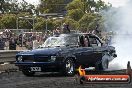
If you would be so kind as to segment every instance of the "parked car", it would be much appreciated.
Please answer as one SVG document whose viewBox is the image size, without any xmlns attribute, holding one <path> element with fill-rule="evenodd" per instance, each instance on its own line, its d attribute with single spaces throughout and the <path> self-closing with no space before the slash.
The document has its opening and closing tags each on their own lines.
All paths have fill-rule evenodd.
<svg viewBox="0 0 132 88">
<path fill-rule="evenodd" d="M 60 72 L 68 76 L 71 76 L 75 74 L 75 71 L 80 65 L 85 68 L 86 67 L 95 67 L 97 71 L 98 70 L 106 70 L 108 67 L 109 62 L 114 59 L 117 55 L 116 54 L 115 48 L 112 46 L 106 46 L 106 45 L 102 43 L 101 39 L 97 36 L 93 34 L 77 33 L 73 33 L 75 34 L 61 34 L 57 36 L 54 36 L 47 38 L 47 40 L 37 49 L 32 50 L 18 53 L 16 56 L 16 60 L 15 65 L 18 66 L 21 71 L 22 71 L 24 75 L 28 76 L 32 76 L 36 73 L 34 72 Z"/>
</svg>

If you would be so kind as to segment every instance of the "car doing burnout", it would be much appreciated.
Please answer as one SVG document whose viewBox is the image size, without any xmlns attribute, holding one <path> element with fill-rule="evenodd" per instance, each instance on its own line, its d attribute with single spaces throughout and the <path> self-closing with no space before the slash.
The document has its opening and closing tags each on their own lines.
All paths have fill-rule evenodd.
<svg viewBox="0 0 132 88">
<path fill-rule="evenodd" d="M 76 33 L 74 34 L 61 34 L 57 36 L 54 36 L 47 38 L 45 42 L 38 48 L 33 50 L 21 52 L 16 55 L 16 60 L 15 65 L 18 66 L 21 71 L 22 71 L 24 75 L 28 76 L 32 76 L 36 73 L 34 72 L 60 72 L 64 74 L 64 75 L 71 76 L 75 74 L 76 69 L 80 66 L 81 66 L 85 68 L 91 67 L 95 67 L 96 70 L 104 70 L 108 68 L 108 66 L 109 62 L 115 58 L 117 56 L 115 52 L 115 48 L 114 47 L 103 44 L 101 40 L 98 36 L 93 34 Z"/>
</svg>

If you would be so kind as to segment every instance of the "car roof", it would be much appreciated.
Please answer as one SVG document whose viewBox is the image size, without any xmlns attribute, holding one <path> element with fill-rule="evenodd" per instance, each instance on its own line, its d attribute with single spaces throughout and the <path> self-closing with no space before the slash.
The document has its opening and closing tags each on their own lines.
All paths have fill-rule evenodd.
<svg viewBox="0 0 132 88">
<path fill-rule="evenodd" d="M 101 38 L 96 35 L 97 34 L 90 33 L 71 33 L 67 34 L 61 34 L 58 36 L 56 37 L 64 37 L 68 36 L 75 37 L 73 36 L 77 37 L 76 36 L 86 35 L 90 37 L 94 37 L 98 38 L 98 39 L 101 43 L 103 41 L 100 39 Z"/>
<path fill-rule="evenodd" d="M 62 34 L 55 36 L 51 36 L 54 37 L 66 37 L 70 36 L 71 37 L 76 37 L 85 35 L 91 37 L 96 37 L 102 44 L 102 39 L 96 35 L 92 33 L 70 33 L 66 34 Z"/>
<path fill-rule="evenodd" d="M 97 37 L 99 37 L 97 35 L 90 33 L 70 33 L 68 34 L 61 34 L 57 37 L 62 36 L 75 36 L 84 35 L 93 36 L 94 38 L 94 36 Z"/>
</svg>

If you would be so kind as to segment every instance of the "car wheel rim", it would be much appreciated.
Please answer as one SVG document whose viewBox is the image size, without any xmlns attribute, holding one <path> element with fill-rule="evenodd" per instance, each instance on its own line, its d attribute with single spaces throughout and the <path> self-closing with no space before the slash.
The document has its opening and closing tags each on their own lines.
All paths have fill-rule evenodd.
<svg viewBox="0 0 132 88">
<path fill-rule="evenodd" d="M 104 64 L 104 69 L 107 69 L 107 63 Z"/>
<path fill-rule="evenodd" d="M 73 69 L 74 70 L 72 61 L 68 60 L 66 63 L 66 67 L 67 73 L 70 73 L 68 74 L 73 73 Z"/>
<path fill-rule="evenodd" d="M 108 69 L 108 61 L 104 61 L 102 64 L 104 70 Z"/>
<path fill-rule="evenodd" d="M 108 63 L 109 56 L 106 54 L 105 54 L 102 59 L 103 59 L 102 64 L 102 66 L 104 70 L 108 69 L 108 65 L 109 61 Z"/>
</svg>

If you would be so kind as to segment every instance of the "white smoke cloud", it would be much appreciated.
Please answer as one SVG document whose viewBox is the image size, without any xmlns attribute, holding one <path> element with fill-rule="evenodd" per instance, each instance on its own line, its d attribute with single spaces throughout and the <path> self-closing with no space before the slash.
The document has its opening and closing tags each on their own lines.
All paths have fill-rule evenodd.
<svg viewBox="0 0 132 88">
<path fill-rule="evenodd" d="M 107 31 L 113 30 L 116 34 L 114 37 L 112 43 L 113 41 L 112 47 L 113 45 L 116 49 L 117 54 L 117 58 L 116 58 L 111 62 L 110 63 L 109 69 L 115 70 L 114 69 L 118 70 L 121 69 L 126 69 L 127 67 L 127 62 L 130 61 L 132 67 L 132 8 L 131 10 L 132 6 L 132 1 L 130 0 L 127 4 L 119 8 L 115 8 L 110 10 L 106 12 L 102 12 L 105 13 L 105 17 L 107 13 L 107 17 L 106 20 L 105 24 Z M 112 17 L 109 18 L 108 16 L 111 16 L 110 13 L 111 15 L 112 13 Z"/>
<path fill-rule="evenodd" d="M 113 7 L 117 7 L 124 6 L 128 0 L 103 0 L 110 3 L 111 3 Z"/>
<path fill-rule="evenodd" d="M 26 2 L 31 4 L 36 5 L 40 4 L 40 0 L 25 0 Z M 22 0 L 18 0 L 18 2 L 22 2 Z"/>
</svg>

